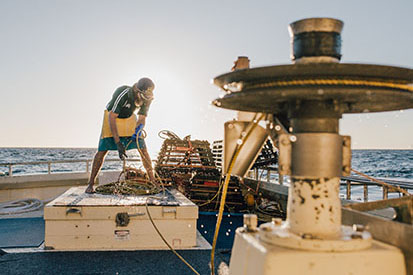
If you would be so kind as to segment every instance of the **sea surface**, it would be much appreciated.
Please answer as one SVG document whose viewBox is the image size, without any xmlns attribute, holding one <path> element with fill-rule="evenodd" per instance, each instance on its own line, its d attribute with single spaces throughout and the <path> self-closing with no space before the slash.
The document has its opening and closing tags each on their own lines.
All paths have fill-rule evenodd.
<svg viewBox="0 0 413 275">
<path fill-rule="evenodd" d="M 52 173 L 67 172 L 86 172 L 86 160 L 90 160 L 89 166 L 90 168 L 94 156 L 96 152 L 96 148 L 0 148 L 0 174 L 4 173 L 8 174 L 9 168 L 6 164 L 13 163 L 12 170 L 13 176 L 43 173 L 48 173 L 48 164 L 22 165 L 13 165 L 17 163 L 38 162 L 61 161 L 70 161 L 79 160 L 79 162 L 63 163 L 55 163 L 51 165 L 51 169 Z M 116 170 L 121 169 L 122 163 L 119 159 L 117 151 L 110 151 L 106 157 L 107 160 L 114 159 L 116 161 L 106 161 L 101 170 Z M 129 150 L 127 154 L 129 158 L 138 158 L 138 152 L 135 150 Z M 136 162 L 135 166 L 139 166 Z"/>
<path fill-rule="evenodd" d="M 92 160 L 96 151 L 96 148 L 0 148 L 0 174 L 7 175 L 9 168 L 6 164 L 11 163 L 34 162 L 38 162 L 62 160 L 81 160 L 81 162 L 56 164 L 52 164 L 51 169 L 52 173 L 67 172 L 82 172 L 86 171 L 86 160 Z M 413 183 L 413 150 L 352 150 L 352 168 L 356 170 L 364 173 L 372 177 L 401 180 Z M 23 175 L 43 173 L 48 173 L 48 164 L 36 165 L 13 165 L 13 175 Z M 105 159 L 115 159 L 115 161 L 106 161 L 101 170 L 120 170 L 123 164 L 119 161 L 117 152 L 110 152 Z M 381 189 L 369 187 L 369 200 L 374 199 L 380 199 L 382 195 Z M 362 186 L 358 187 L 353 187 L 352 193 L 352 199 L 361 200 L 363 196 Z M 128 156 L 134 158 L 138 158 L 138 154 L 136 150 L 129 150 Z M 141 164 L 133 161 L 130 165 L 141 168 Z M 342 188 L 342 197 L 346 191 Z M 388 197 L 393 197 L 397 194 L 392 194 Z"/>
</svg>

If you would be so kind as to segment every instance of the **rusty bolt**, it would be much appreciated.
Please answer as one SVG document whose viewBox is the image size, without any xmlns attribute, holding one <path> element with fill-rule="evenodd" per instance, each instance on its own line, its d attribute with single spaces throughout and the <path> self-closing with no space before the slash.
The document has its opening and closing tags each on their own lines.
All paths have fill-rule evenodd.
<svg viewBox="0 0 413 275">
<path fill-rule="evenodd" d="M 313 235 L 309 233 L 305 233 L 301 235 L 302 239 L 314 239 Z"/>
<path fill-rule="evenodd" d="M 350 173 L 351 170 L 349 166 L 343 166 L 343 171 L 347 173 Z"/>
<path fill-rule="evenodd" d="M 344 146 L 348 147 L 352 144 L 350 144 L 350 139 L 348 138 L 344 138 L 343 145 L 344 143 Z"/>
<path fill-rule="evenodd" d="M 362 239 L 363 237 L 362 233 L 358 232 L 355 232 L 351 234 L 351 238 L 354 239 Z"/>
<path fill-rule="evenodd" d="M 272 223 L 276 225 L 281 225 L 282 223 L 282 219 L 280 218 L 272 218 Z"/>
<path fill-rule="evenodd" d="M 272 229 L 270 225 L 268 224 L 262 224 L 264 225 L 260 226 L 260 229 L 264 231 L 268 232 L 272 231 Z"/>
<path fill-rule="evenodd" d="M 284 145 L 289 145 L 290 143 L 291 142 L 287 139 L 282 139 L 281 143 Z"/>
<path fill-rule="evenodd" d="M 248 229 L 246 230 L 249 231 L 256 231 L 257 225 L 257 215 L 253 214 L 244 214 L 243 218 L 244 224 L 244 228 Z"/>
<path fill-rule="evenodd" d="M 352 229 L 353 227 L 353 231 L 358 232 L 363 232 L 367 230 L 367 226 L 360 224 L 353 224 Z"/>
</svg>

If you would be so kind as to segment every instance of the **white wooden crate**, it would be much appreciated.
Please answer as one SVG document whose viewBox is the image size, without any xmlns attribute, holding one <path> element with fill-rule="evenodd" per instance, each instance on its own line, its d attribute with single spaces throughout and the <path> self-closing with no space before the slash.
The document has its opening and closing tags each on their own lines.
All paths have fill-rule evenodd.
<svg viewBox="0 0 413 275">
<path fill-rule="evenodd" d="M 61 250 L 129 250 L 163 248 L 167 248 L 150 221 L 145 206 L 146 196 L 126 196 L 91 194 L 84 194 L 85 187 L 73 187 L 53 201 L 46 205 L 44 210 L 45 228 L 45 247 Z M 196 223 L 198 216 L 198 207 L 176 190 L 170 190 L 169 202 L 162 199 L 149 200 L 149 211 L 152 218 L 165 239 L 176 249 L 196 247 Z M 127 213 L 129 217 L 129 222 L 123 226 L 115 221 L 118 213 Z"/>
</svg>

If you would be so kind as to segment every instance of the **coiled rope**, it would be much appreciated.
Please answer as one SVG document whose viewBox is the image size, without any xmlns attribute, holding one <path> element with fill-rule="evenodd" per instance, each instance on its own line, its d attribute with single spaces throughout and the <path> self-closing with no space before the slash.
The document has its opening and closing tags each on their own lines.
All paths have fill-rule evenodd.
<svg viewBox="0 0 413 275">
<path fill-rule="evenodd" d="M 138 180 L 128 179 L 110 183 L 99 186 L 96 188 L 96 192 L 102 194 L 107 194 L 128 195 L 151 195 L 159 193 L 161 191 L 156 185 L 150 184 Z"/>
<path fill-rule="evenodd" d="M 16 200 L 3 203 L 0 204 L 0 215 L 9 215 L 25 213 L 34 211 L 39 210 L 44 206 L 44 204 L 41 200 L 32 198 L 27 198 L 29 199 Z"/>
<path fill-rule="evenodd" d="M 159 137 L 163 139 L 164 139 L 181 140 L 178 135 L 173 132 L 169 130 L 161 130 L 158 134 Z"/>
</svg>

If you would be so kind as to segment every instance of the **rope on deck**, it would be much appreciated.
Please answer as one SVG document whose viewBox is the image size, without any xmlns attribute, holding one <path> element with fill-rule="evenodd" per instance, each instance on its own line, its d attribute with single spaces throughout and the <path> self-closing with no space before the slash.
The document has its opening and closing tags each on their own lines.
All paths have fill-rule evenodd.
<svg viewBox="0 0 413 275">
<path fill-rule="evenodd" d="M 0 203 L 0 215 L 9 215 L 18 214 L 35 211 L 41 209 L 44 205 L 44 203 L 40 200 L 31 198 L 27 198 L 29 199 L 16 200 L 3 203 Z"/>
</svg>

